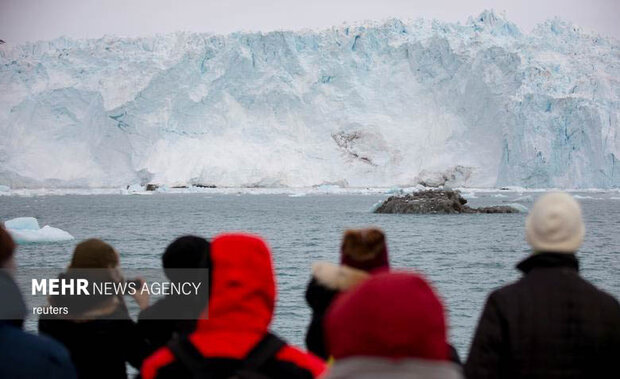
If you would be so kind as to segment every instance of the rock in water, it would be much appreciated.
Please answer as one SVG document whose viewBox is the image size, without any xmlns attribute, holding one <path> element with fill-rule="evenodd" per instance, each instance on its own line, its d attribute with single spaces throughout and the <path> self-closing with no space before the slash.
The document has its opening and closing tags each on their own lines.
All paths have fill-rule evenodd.
<svg viewBox="0 0 620 379">
<path fill-rule="evenodd" d="M 427 190 L 401 196 L 391 196 L 375 209 L 374 213 L 420 214 L 446 214 L 469 213 L 519 213 L 519 210 L 510 206 L 495 206 L 479 208 L 472 208 L 467 205 L 467 200 L 462 197 L 459 191 L 449 190 Z"/>
</svg>

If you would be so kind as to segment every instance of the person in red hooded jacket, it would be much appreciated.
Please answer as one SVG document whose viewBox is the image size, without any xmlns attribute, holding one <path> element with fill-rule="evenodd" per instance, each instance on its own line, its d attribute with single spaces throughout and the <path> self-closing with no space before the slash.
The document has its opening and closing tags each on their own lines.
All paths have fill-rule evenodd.
<svg viewBox="0 0 620 379">
<path fill-rule="evenodd" d="M 278 378 L 316 378 L 327 368 L 321 359 L 284 343 L 268 331 L 273 316 L 276 294 L 276 289 L 270 251 L 263 240 L 255 236 L 240 234 L 225 234 L 217 237 L 212 241 L 210 254 L 211 270 L 209 303 L 197 323 L 196 330 L 187 336 L 175 340 L 158 350 L 144 361 L 141 371 L 142 379 L 185 378 L 204 377 L 208 378 L 253 377 Z"/>
<path fill-rule="evenodd" d="M 338 297 L 329 309 L 325 321 L 325 331 L 327 347 L 335 362 L 326 378 L 332 379 L 405 379 L 462 379 L 461 369 L 459 365 L 451 361 L 443 306 L 433 290 L 423 278 L 416 274 L 399 272 L 401 273 L 382 273 L 374 275 L 352 290 Z"/>
</svg>

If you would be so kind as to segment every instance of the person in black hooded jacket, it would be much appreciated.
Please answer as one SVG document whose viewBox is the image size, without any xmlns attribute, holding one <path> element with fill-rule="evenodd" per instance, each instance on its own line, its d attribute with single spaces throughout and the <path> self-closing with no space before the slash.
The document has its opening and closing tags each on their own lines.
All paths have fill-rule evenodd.
<svg viewBox="0 0 620 379">
<path fill-rule="evenodd" d="M 153 348 L 158 348 L 165 345 L 175 335 L 185 335 L 194 331 L 200 313 L 206 305 L 207 297 L 199 298 L 194 296 L 168 295 L 147 308 L 141 311 L 138 317 L 138 326 Z M 181 282 L 189 280 L 188 275 L 201 274 L 209 268 L 210 264 L 209 252 L 210 244 L 206 239 L 194 236 L 184 236 L 178 238 L 169 245 L 162 256 L 162 264 L 168 279 L 174 282 Z M 175 319 L 168 319 L 166 315 L 175 314 Z M 204 283 L 204 288 L 208 288 L 208 283 Z"/>
<path fill-rule="evenodd" d="M 620 357 L 620 305 L 614 297 L 600 290 L 582 278 L 578 273 L 579 265 L 574 253 L 581 245 L 585 231 L 579 205 L 570 195 L 563 193 L 551 193 L 544 196 L 536 202 L 526 221 L 527 239 L 535 254 L 518 264 L 517 268 L 525 275 L 515 283 L 494 291 L 488 298 L 477 328 L 465 368 L 466 378 L 599 378 L 617 376 L 616 360 Z"/>
</svg>

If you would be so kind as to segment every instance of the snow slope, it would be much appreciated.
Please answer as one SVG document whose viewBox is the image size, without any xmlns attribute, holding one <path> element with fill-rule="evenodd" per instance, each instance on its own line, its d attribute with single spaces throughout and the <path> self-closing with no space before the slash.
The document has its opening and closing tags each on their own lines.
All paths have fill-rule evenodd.
<svg viewBox="0 0 620 379">
<path fill-rule="evenodd" d="M 229 34 L 225 36 L 184 33 L 136 39 L 106 37 L 96 40 L 59 39 L 16 46 L 0 45 L 0 134 L 5 138 L 0 139 L 0 184 L 15 187 L 110 187 L 149 182 L 168 185 L 195 184 L 225 186 L 304 187 L 328 183 L 352 187 L 406 185 L 448 178 L 449 184 L 477 187 L 511 186 L 581 188 L 620 188 L 620 42 L 588 33 L 560 20 L 547 21 L 527 35 L 501 16 L 487 10 L 464 25 L 421 20 L 404 22 L 397 20 L 314 31 Z"/>
</svg>

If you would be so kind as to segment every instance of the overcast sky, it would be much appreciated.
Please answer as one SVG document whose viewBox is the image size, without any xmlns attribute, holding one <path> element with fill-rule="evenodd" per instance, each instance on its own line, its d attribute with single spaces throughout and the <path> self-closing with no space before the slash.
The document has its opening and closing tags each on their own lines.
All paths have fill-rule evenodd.
<svg viewBox="0 0 620 379">
<path fill-rule="evenodd" d="M 502 1 L 480 0 L 383 0 L 377 1 L 357 0 L 190 0 L 0 0 L 0 39 L 14 43 L 27 41 L 52 39 L 63 35 L 78 38 L 97 38 L 107 34 L 123 36 L 142 36 L 183 30 L 188 31 L 226 33 L 234 31 L 269 31 L 279 29 L 321 28 L 368 19 L 381 20 L 389 17 L 408 18 L 424 17 L 466 23 L 468 16 L 477 15 L 484 9 L 494 9 L 499 12 L 505 11 L 508 18 L 519 26 L 522 31 L 529 32 L 537 23 L 556 16 L 573 22 L 587 30 L 591 30 L 620 39 L 620 0 L 510 0 Z"/>
</svg>

